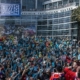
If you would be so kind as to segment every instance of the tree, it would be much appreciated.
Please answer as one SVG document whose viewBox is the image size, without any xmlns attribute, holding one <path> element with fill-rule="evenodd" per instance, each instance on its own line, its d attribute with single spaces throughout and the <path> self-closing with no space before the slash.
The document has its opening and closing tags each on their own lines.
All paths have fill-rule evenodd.
<svg viewBox="0 0 80 80">
<path fill-rule="evenodd" d="M 77 35 L 77 39 L 80 40 L 80 5 L 79 7 L 73 10 L 72 13 L 72 21 L 77 21 L 78 26 Z"/>
</svg>

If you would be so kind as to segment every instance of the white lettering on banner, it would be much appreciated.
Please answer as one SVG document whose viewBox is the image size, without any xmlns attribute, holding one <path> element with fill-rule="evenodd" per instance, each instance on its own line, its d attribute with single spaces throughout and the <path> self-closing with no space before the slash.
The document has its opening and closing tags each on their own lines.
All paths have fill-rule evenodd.
<svg viewBox="0 0 80 80">
<path fill-rule="evenodd" d="M 7 4 L 1 3 L 0 6 L 0 16 L 19 16 L 20 14 L 20 5 L 18 4 Z"/>
</svg>

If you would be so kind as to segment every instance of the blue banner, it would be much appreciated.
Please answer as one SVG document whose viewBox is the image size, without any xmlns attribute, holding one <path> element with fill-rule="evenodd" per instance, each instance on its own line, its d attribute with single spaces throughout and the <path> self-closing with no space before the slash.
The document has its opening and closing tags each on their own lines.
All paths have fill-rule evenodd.
<svg viewBox="0 0 80 80">
<path fill-rule="evenodd" d="M 0 3 L 0 16 L 20 16 L 21 12 L 20 9 L 20 5 L 18 4 L 10 4 Z"/>
</svg>

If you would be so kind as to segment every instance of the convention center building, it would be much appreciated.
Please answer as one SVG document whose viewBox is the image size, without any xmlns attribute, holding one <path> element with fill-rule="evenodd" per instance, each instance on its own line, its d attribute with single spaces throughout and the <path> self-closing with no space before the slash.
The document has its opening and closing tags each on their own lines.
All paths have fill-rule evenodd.
<svg viewBox="0 0 80 80">
<path fill-rule="evenodd" d="M 52 37 L 67 37 L 71 39 L 72 38 L 77 38 L 77 28 L 78 30 L 77 25 L 78 27 L 77 22 L 78 21 L 72 21 L 71 17 L 72 11 L 73 10 L 79 6 L 80 4 L 80 0 L 0 0 L 0 3 L 5 4 L 19 4 L 20 10 L 20 15 L 18 16 L 14 15 L 13 17 L 12 15 L 8 16 L 1 15 L 0 18 L 0 25 L 20 26 L 22 27 L 23 26 L 29 27 L 32 26 L 34 27 L 36 32 L 36 36 L 40 36 L 47 37 L 45 36 Z"/>
</svg>

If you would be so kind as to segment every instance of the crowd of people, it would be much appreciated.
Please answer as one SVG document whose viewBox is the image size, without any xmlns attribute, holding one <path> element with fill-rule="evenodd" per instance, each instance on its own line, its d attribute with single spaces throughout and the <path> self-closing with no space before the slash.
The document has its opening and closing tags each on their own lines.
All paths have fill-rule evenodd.
<svg viewBox="0 0 80 80">
<path fill-rule="evenodd" d="M 8 37 L 4 40 L 0 41 L 0 80 L 79 80 L 80 78 L 80 46 L 80 42 L 77 42 L 73 40 L 57 38 L 53 38 L 49 37 L 50 38 L 38 37 L 25 37 L 17 38 L 19 37 L 14 37 L 14 39 L 8 38 Z"/>
</svg>

